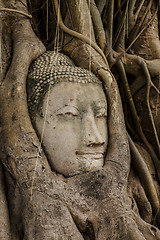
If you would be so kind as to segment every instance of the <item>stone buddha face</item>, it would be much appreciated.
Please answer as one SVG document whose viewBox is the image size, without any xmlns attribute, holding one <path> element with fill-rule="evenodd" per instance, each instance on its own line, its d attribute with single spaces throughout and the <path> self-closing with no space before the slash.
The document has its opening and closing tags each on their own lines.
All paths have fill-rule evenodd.
<svg viewBox="0 0 160 240">
<path fill-rule="evenodd" d="M 43 136 L 43 147 L 48 158 L 51 168 L 67 177 L 85 172 L 98 170 L 102 168 L 104 164 L 104 156 L 106 149 L 108 140 L 107 127 L 107 104 L 105 95 L 102 87 L 100 84 L 94 83 L 64 82 L 62 81 L 50 89 L 45 95 L 43 100 L 42 109 L 41 109 L 43 117 L 36 113 L 35 120 L 35 127 L 39 136 Z M 44 125 L 44 131 L 42 130 Z"/>
<path fill-rule="evenodd" d="M 102 168 L 104 164 L 104 156 L 107 146 L 108 141 L 107 124 L 107 104 L 105 95 L 100 80 L 95 75 L 88 71 L 75 66 L 71 59 L 61 53 L 55 53 L 51 51 L 48 51 L 35 60 L 30 69 L 27 82 L 28 102 L 30 115 L 39 138 L 42 139 L 42 145 L 48 159 L 50 165 L 53 170 L 67 177 L 73 176 L 80 173 L 98 170 Z"/>
</svg>

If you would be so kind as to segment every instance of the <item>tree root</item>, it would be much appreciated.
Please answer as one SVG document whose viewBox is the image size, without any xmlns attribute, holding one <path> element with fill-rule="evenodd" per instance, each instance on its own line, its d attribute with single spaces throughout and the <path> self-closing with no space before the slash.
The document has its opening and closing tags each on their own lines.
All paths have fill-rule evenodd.
<svg viewBox="0 0 160 240">
<path fill-rule="evenodd" d="M 139 135 L 140 136 L 143 143 L 144 143 L 147 150 L 151 156 L 156 168 L 157 174 L 160 183 L 160 173 L 158 169 L 160 169 L 160 164 L 159 160 L 154 151 L 152 147 L 149 143 L 144 134 L 138 118 L 137 113 L 133 100 L 128 83 L 124 67 L 122 63 L 122 62 L 118 61 L 116 65 L 117 65 L 119 72 L 120 75 L 123 83 L 123 85 L 126 90 L 125 90 L 127 97 L 131 112 L 132 112 L 133 119 L 137 130 Z"/>
<path fill-rule="evenodd" d="M 106 41 L 105 34 L 104 30 L 103 25 L 100 14 L 98 10 L 94 0 L 88 0 L 89 2 L 91 15 L 94 28 L 95 37 L 97 42 L 97 43 L 102 50 L 103 52 L 106 45 Z"/>
<path fill-rule="evenodd" d="M 157 192 L 154 185 L 152 177 L 149 171 L 147 166 L 139 152 L 129 135 L 128 134 L 129 143 L 131 151 L 132 158 L 133 160 L 133 164 L 139 177 L 141 181 L 147 196 L 150 202 L 153 209 L 154 214 L 156 217 L 158 213 L 158 216 L 160 206 L 159 201 L 157 194 Z"/>
<path fill-rule="evenodd" d="M 13 9 L 7 8 L 0 8 L 0 12 L 5 11 L 3 12 L 15 13 L 20 14 L 31 19 L 32 19 L 32 15 L 30 15 L 24 12 Z"/>
<path fill-rule="evenodd" d="M 28 158 L 27 148 L 33 147 L 32 142 L 26 144 L 23 134 L 30 133 L 34 133 L 34 130 L 31 124 L 30 119 L 28 114 L 28 110 L 26 98 L 26 80 L 30 63 L 41 54 L 45 51 L 44 47 L 37 37 L 35 36 L 30 24 L 30 21 L 22 16 L 17 16 L 16 14 L 15 20 L 13 16 L 11 26 L 13 35 L 14 43 L 14 52 L 11 65 L 5 79 L 1 85 L 1 111 L 4 113 L 1 115 L 3 124 L 4 134 L 6 140 L 6 144 L 14 154 L 20 157 L 23 165 L 24 164 L 22 159 Z M 20 167 L 19 163 L 16 162 L 17 158 L 12 158 L 9 153 L 6 146 L 1 153 L 5 165 L 7 166 L 10 160 L 10 169 L 14 177 L 23 182 L 26 177 L 27 169 L 26 170 Z M 20 145 L 18 140 L 23 139 L 23 144 L 21 143 L 26 150 L 25 154 Z M 38 141 L 36 134 L 29 134 L 34 138 L 30 138 L 34 141 Z M 10 112 L 14 112 L 15 116 L 18 121 L 14 121 L 10 113 Z M 19 11 L 26 11 L 24 5 Z M 3 156 L 3 154 L 8 154 L 8 160 Z M 34 149 L 36 156 L 37 148 Z M 33 169 L 35 164 L 33 159 Z M 8 103 L 10 108 L 7 109 Z M 32 173 L 30 177 L 32 178 Z"/>
<path fill-rule="evenodd" d="M 87 37 L 82 34 L 72 30 L 66 27 L 63 22 L 60 11 L 60 8 L 57 0 L 54 0 L 54 2 L 57 18 L 57 22 L 62 30 L 68 34 L 79 39 L 80 40 L 86 43 L 95 49 L 102 57 L 106 65 L 107 67 L 108 65 L 108 63 L 105 56 L 103 52 L 96 43 L 91 40 Z"/>
<path fill-rule="evenodd" d="M 98 72 L 105 84 L 105 88 L 108 94 L 109 103 L 112 110 L 110 112 L 109 121 L 111 128 L 109 132 L 111 139 L 108 151 L 109 157 L 106 161 L 106 167 L 99 171 L 81 177 L 83 182 L 85 178 L 88 182 L 89 188 L 92 192 L 85 192 L 87 185 L 79 185 L 76 192 L 72 184 L 68 185 L 74 179 L 76 187 L 79 182 L 78 176 L 75 178 L 65 179 L 61 176 L 55 175 L 50 169 L 48 165 L 47 160 L 42 152 L 40 157 L 37 162 L 37 149 L 39 149 L 39 142 L 29 119 L 26 100 L 26 79 L 30 62 L 40 55 L 45 49 L 41 43 L 35 36 L 30 26 L 30 22 L 20 15 L 20 18 L 13 19 L 12 27 L 14 42 L 13 57 L 11 66 L 5 79 L 1 86 L 1 98 L 2 120 L 5 142 L 8 148 L 3 145 L 2 151 L 6 156 L 2 160 L 10 166 L 13 176 L 17 179 L 25 207 L 23 210 L 23 223 L 25 227 L 25 240 L 29 239 L 44 239 L 53 238 L 58 239 L 59 235 L 63 239 L 82 239 L 80 232 L 74 222 L 67 205 L 71 197 L 78 196 L 76 203 L 85 196 L 85 200 L 89 202 L 91 207 L 92 200 L 95 206 L 108 198 L 113 205 L 112 195 L 116 197 L 116 207 L 122 204 L 121 209 L 128 206 L 123 204 L 127 203 L 126 194 L 127 175 L 130 167 L 128 145 L 121 105 L 117 86 L 115 80 L 109 71 L 101 68 Z M 143 227 L 142 223 L 136 225 L 136 221 L 127 209 L 124 217 L 115 210 L 119 219 L 114 226 L 107 224 L 107 219 L 112 216 L 105 215 L 104 223 L 110 235 L 112 227 L 115 231 L 114 235 L 120 236 L 115 239 L 138 240 L 146 240 L 158 239 L 156 235 L 153 236 L 157 238 L 146 237 L 143 233 L 143 228 L 140 229 L 139 225 Z M 67 32 L 90 45 L 90 40 L 67 28 Z M 97 174 L 96 184 L 101 183 L 101 188 L 97 184 L 96 198 L 94 195 L 94 188 L 89 180 L 88 176 L 93 176 L 94 181 Z M 108 65 L 105 57 L 96 45 L 97 51 L 103 58 L 106 64 L 106 69 Z M 100 209 L 106 213 L 109 207 L 106 203 L 102 207 L 100 204 Z M 104 190 L 103 199 L 98 199 L 103 184 Z M 100 176 L 105 177 L 102 173 L 106 170 L 106 181 L 103 179 L 98 183 Z M 102 239 L 115 240 L 114 237 L 110 238 L 104 234 Z M 153 200 L 153 205 L 156 201 L 152 194 L 149 193 Z M 125 229 L 124 234 L 125 238 L 122 238 L 123 234 L 120 228 Z M 111 178 L 109 170 L 113 170 Z M 35 179 L 32 178 L 36 170 Z M 82 194 L 78 194 L 80 189 Z M 76 205 L 71 204 L 73 208 Z M 32 185 L 33 179 L 35 184 Z M 83 203 L 80 207 L 82 210 Z M 89 209 L 85 208 L 84 212 Z M 63 24 L 62 28 L 66 28 Z M 10 112 L 14 113 L 11 116 Z M 117 136 L 119 137 L 117 142 Z"/>
<path fill-rule="evenodd" d="M 136 37 L 134 40 L 133 38 L 133 40 L 127 48 L 120 53 L 112 63 L 110 66 L 111 69 L 125 54 L 130 50 L 133 45 L 138 39 L 141 35 L 152 22 L 154 20 L 158 10 L 158 8 L 157 6 L 157 10 L 156 10 L 154 15 L 153 16 L 150 20 L 139 33 Z"/>
<path fill-rule="evenodd" d="M 152 81 L 151 80 L 150 74 L 148 70 L 147 65 L 144 60 L 143 62 L 142 60 L 143 70 L 143 71 L 145 75 L 147 82 L 146 100 L 148 110 L 152 125 L 154 134 L 156 139 L 158 149 L 158 153 L 160 153 L 160 144 L 157 132 L 154 121 L 152 113 L 150 106 L 150 101 L 149 103 L 150 95 L 150 90 L 153 85 Z"/>
<path fill-rule="evenodd" d="M 96 0 L 96 4 L 100 14 L 101 15 L 104 8 L 107 4 L 106 0 Z"/>
<path fill-rule="evenodd" d="M 114 6 L 114 0 L 112 0 L 108 2 L 107 10 L 106 15 L 107 13 L 107 19 L 106 28 L 105 33 L 106 31 L 106 45 L 105 56 L 106 56 L 109 63 L 112 62 L 112 57 L 113 59 L 112 53 L 112 49 L 113 33 L 113 22 Z"/>
<path fill-rule="evenodd" d="M 0 227 L 1 225 L 0 232 L 0 239 L 10 240 L 10 225 L 9 216 L 8 207 L 6 199 L 4 183 L 4 177 L 3 170 L 1 162 L 0 163 Z"/>
<path fill-rule="evenodd" d="M 150 1 L 148 5 L 142 18 L 141 19 L 141 20 L 132 38 L 132 42 L 135 38 L 136 40 L 136 36 L 138 35 L 138 33 L 140 30 L 144 21 L 147 14 L 149 10 L 150 9 L 153 2 L 153 0 L 150 0 Z M 137 13 L 138 13 L 135 20 L 137 20 L 138 16 L 140 10 L 143 5 L 144 1 L 141 1 L 140 7 Z"/>
</svg>

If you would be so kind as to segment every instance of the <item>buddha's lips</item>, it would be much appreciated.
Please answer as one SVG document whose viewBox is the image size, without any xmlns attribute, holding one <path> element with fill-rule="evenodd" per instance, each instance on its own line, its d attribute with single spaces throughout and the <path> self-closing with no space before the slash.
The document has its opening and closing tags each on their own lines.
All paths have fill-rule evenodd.
<svg viewBox="0 0 160 240">
<path fill-rule="evenodd" d="M 102 159 L 104 156 L 104 152 L 100 151 L 95 152 L 91 151 L 93 152 L 87 151 L 76 151 L 76 155 L 77 155 L 81 156 L 85 158 L 96 159 L 94 160 L 98 159 Z"/>
</svg>

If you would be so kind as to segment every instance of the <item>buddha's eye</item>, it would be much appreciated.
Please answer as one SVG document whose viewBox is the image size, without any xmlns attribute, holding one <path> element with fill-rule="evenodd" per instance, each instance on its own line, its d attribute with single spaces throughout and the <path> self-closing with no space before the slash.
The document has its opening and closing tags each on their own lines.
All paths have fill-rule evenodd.
<svg viewBox="0 0 160 240">
<path fill-rule="evenodd" d="M 107 117 L 107 112 L 105 108 L 99 108 L 101 109 L 97 109 L 97 112 L 96 110 L 95 116 L 96 118 Z"/>
<path fill-rule="evenodd" d="M 56 115 L 58 116 L 69 117 L 67 118 L 72 117 L 76 117 L 80 115 L 80 114 L 77 108 L 72 106 L 67 106 L 63 107 L 59 109 L 56 111 Z"/>
</svg>

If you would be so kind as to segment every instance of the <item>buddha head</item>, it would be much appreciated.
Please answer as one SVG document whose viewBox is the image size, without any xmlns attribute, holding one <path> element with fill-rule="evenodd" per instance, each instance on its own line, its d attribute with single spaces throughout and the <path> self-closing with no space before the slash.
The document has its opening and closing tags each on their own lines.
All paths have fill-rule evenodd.
<svg viewBox="0 0 160 240">
<path fill-rule="evenodd" d="M 28 102 L 30 115 L 37 134 L 42 141 L 42 145 L 52 170 L 64 175 L 66 177 L 74 176 L 74 175 L 86 172 L 100 170 L 104 164 L 104 156 L 106 149 L 108 140 L 107 125 L 107 104 L 106 99 L 101 82 L 90 72 L 75 66 L 71 60 L 66 56 L 60 53 L 47 52 L 41 56 L 32 64 L 28 78 L 28 82 L 27 86 L 28 92 Z"/>
</svg>

